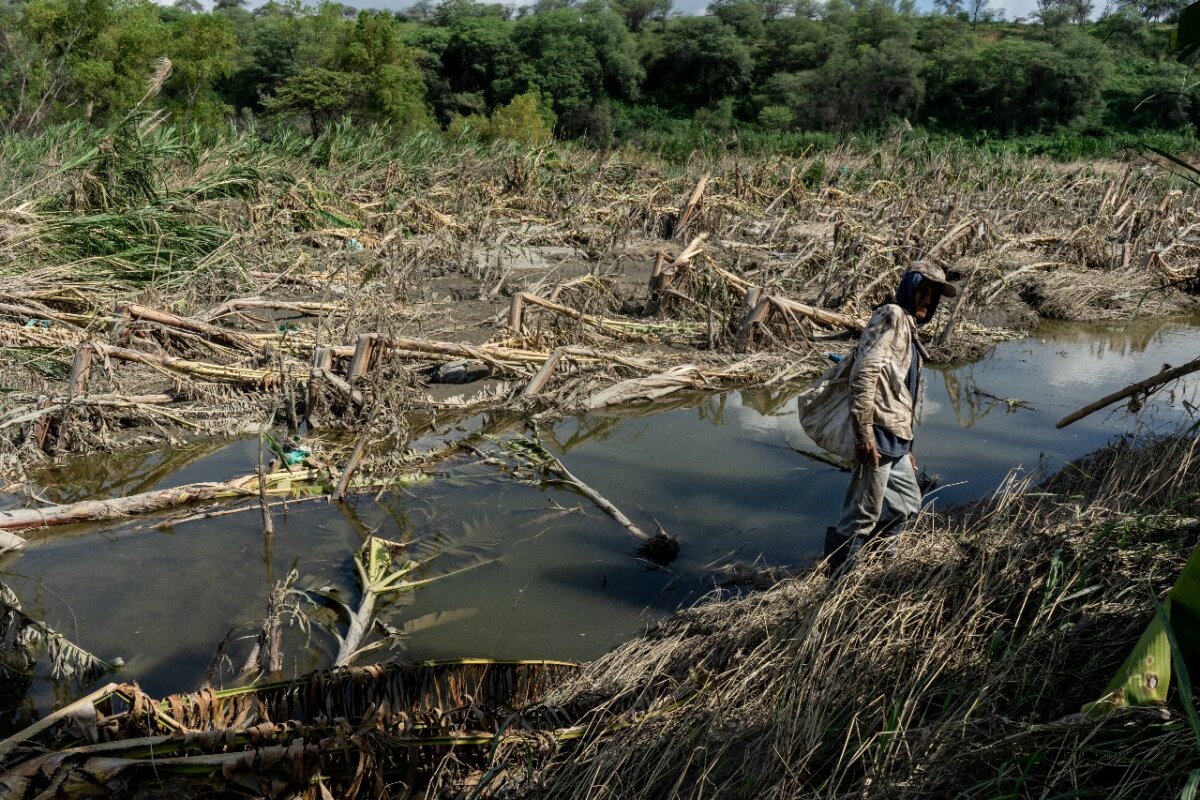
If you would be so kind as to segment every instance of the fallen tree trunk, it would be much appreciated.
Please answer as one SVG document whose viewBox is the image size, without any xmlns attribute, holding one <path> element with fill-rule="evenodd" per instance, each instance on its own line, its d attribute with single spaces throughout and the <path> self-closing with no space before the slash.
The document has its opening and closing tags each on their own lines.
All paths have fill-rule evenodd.
<svg viewBox="0 0 1200 800">
<path fill-rule="evenodd" d="M 1133 384 L 1110 394 L 1068 415 L 1056 423 L 1056 428 L 1063 428 L 1101 409 L 1142 392 L 1147 391 L 1196 371 L 1200 371 L 1200 357 L 1178 367 L 1162 371 L 1156 375 Z"/>
</svg>

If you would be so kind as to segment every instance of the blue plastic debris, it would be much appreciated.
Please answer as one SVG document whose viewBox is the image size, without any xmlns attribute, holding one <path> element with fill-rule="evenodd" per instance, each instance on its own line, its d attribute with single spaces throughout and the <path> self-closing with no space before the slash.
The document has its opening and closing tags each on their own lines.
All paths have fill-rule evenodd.
<svg viewBox="0 0 1200 800">
<path fill-rule="evenodd" d="M 832 353 L 825 353 L 826 357 L 834 363 L 839 363 L 844 360 L 844 356 L 838 354 Z"/>
</svg>

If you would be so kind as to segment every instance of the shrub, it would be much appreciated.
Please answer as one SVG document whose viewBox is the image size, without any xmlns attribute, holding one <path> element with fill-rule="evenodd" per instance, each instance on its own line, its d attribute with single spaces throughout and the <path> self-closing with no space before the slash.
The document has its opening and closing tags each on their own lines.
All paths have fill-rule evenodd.
<svg viewBox="0 0 1200 800">
<path fill-rule="evenodd" d="M 533 90 L 515 97 L 507 105 L 497 108 L 492 115 L 487 131 L 487 138 L 491 140 L 504 140 L 513 141 L 528 145 L 537 145 L 549 142 L 552 138 L 555 118 L 547 103 L 543 102 L 539 92 Z"/>
</svg>

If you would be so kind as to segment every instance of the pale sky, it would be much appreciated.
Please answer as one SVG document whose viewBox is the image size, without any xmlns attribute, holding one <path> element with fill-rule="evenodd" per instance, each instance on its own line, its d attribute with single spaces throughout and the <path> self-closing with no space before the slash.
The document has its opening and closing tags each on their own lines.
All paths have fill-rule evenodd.
<svg viewBox="0 0 1200 800">
<path fill-rule="evenodd" d="M 1036 8 L 1036 0 L 991 0 L 990 4 L 992 8 L 1004 11 L 1007 19 L 1013 19 L 1017 17 L 1028 17 Z M 415 0 L 339 0 L 356 8 L 398 10 L 412 5 Z M 677 12 L 689 14 L 703 14 L 711 0 L 674 0 L 674 8 Z M 918 0 L 918 7 L 926 9 L 932 8 L 932 0 Z M 524 4 L 513 0 L 498 0 L 500 2 L 511 2 L 517 5 Z M 257 1 L 252 1 L 250 5 L 257 5 Z M 483 0 L 488 3 L 496 0 Z M 310 0 L 314 3 L 318 0 Z"/>
</svg>

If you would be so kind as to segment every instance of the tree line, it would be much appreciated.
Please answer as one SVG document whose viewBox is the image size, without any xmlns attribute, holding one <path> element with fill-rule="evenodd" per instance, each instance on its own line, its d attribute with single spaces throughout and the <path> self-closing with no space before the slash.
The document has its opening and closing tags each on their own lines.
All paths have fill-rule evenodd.
<svg viewBox="0 0 1200 800">
<path fill-rule="evenodd" d="M 1042 0 L 1029 20 L 1004 20 L 983 0 L 938 0 L 936 13 L 918 13 L 912 0 L 714 0 L 703 16 L 673 14 L 670 0 L 539 0 L 527 8 L 467 0 L 421 0 L 402 12 L 360 11 L 339 3 L 269 2 L 251 10 L 236 0 L 222 0 L 209 12 L 192 0 L 161 6 L 147 0 L 11 0 L 0 7 L 0 128 L 16 133 L 76 119 L 102 125 L 148 102 L 195 130 L 222 128 L 231 120 L 274 119 L 315 133 L 340 118 L 389 126 L 399 131 L 436 127 L 498 138 L 582 138 L 599 145 L 635 140 L 647 131 L 689 127 L 735 134 L 739 130 L 848 133 L 883 130 L 903 121 L 941 132 L 1005 136 L 1062 131 L 1081 133 L 1190 129 L 1200 116 L 1200 99 L 1188 70 L 1167 52 L 1171 23 L 1182 7 L 1178 0 L 1119 0 L 1097 14 L 1087 0 Z M 162 84 L 147 92 L 151 74 Z"/>
</svg>

